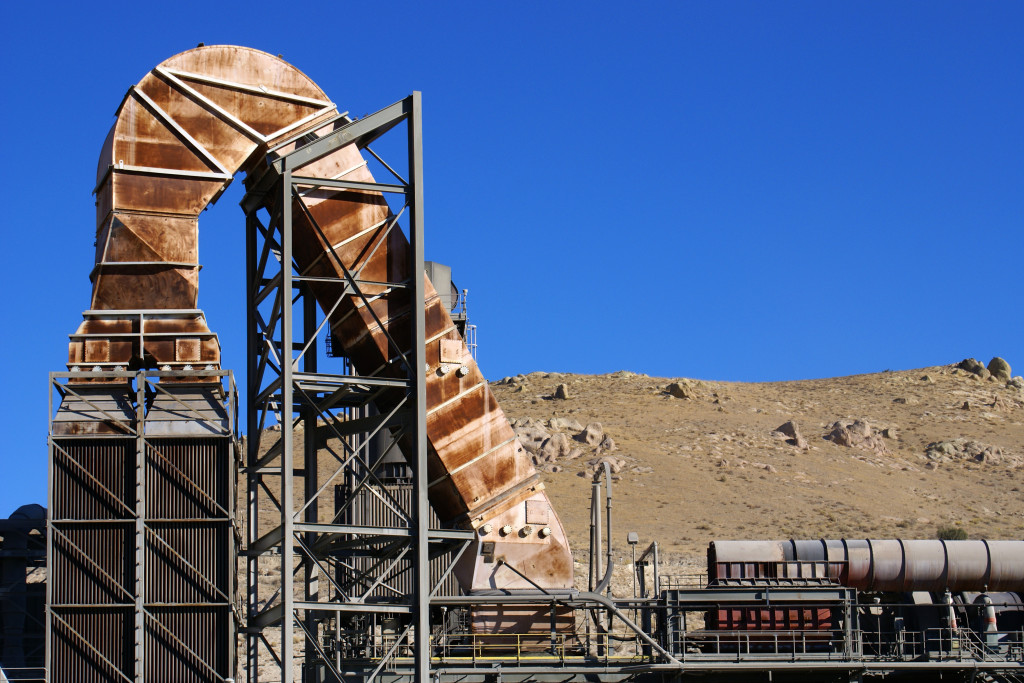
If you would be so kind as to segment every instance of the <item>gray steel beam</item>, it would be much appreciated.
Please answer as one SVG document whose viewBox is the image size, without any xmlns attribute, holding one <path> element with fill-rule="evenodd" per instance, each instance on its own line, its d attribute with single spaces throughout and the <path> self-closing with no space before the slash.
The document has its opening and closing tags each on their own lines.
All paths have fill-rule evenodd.
<svg viewBox="0 0 1024 683">
<path fill-rule="evenodd" d="M 281 595 L 284 613 L 281 625 L 281 656 L 284 664 L 282 668 L 281 683 L 294 683 L 294 670 L 293 616 L 295 599 L 293 578 L 294 546 L 290 540 L 294 532 L 292 473 L 294 469 L 293 438 L 293 374 L 295 369 L 292 362 L 293 320 L 293 307 L 290 302 L 293 285 L 292 280 L 293 268 L 292 194 L 291 171 L 285 170 L 282 174 L 281 194 L 282 272 L 282 284 L 280 294 L 283 304 L 281 314 L 281 332 L 282 352 L 281 381 L 283 390 L 281 418 L 282 461 L 283 474 L 281 485 L 281 524 L 284 539 L 289 539 L 281 547 Z"/>
<path fill-rule="evenodd" d="M 411 114 L 408 121 L 408 151 L 411 192 L 409 198 L 410 202 L 409 237 L 411 248 L 411 305 L 413 321 L 412 355 L 409 372 L 414 394 L 415 424 L 413 430 L 414 466 L 414 494 L 416 533 L 415 558 L 416 589 L 415 598 L 415 641 L 416 683 L 428 683 L 430 668 L 430 634 L 429 515 L 427 457 L 425 368 L 427 364 L 425 346 L 426 337 L 424 267 L 424 228 L 421 93 L 415 90 L 407 100 L 406 110 Z"/>
<path fill-rule="evenodd" d="M 296 531 L 320 533 L 332 533 L 366 535 L 382 537 L 414 537 L 418 534 L 414 529 L 357 525 L 296 523 L 294 527 Z M 473 540 L 476 532 L 463 530 L 437 529 L 432 530 L 428 528 L 424 535 L 429 540 Z"/>
<path fill-rule="evenodd" d="M 347 123 L 334 132 L 271 161 L 264 173 L 255 183 L 242 202 L 242 208 L 247 213 L 255 212 L 259 208 L 264 196 L 271 191 L 281 174 L 287 169 L 297 169 L 340 148 L 353 143 L 362 148 L 367 146 L 398 124 L 407 116 L 406 105 L 408 97 L 362 119 Z"/>
<path fill-rule="evenodd" d="M 373 192 L 382 192 L 406 195 L 408 188 L 403 185 L 369 182 L 350 181 L 300 176 L 293 177 L 293 182 L 298 186 L 312 186 L 316 188 L 324 187 L 333 189 L 354 190 Z"/>
<path fill-rule="evenodd" d="M 247 401 L 251 401 L 259 391 L 258 359 L 260 355 L 257 343 L 259 338 L 255 315 L 255 293 L 258 286 L 257 257 L 257 235 L 259 223 L 254 214 L 246 214 L 246 304 L 247 352 L 246 367 Z M 248 404 L 246 414 L 246 497 L 247 509 L 246 532 L 246 550 L 257 540 L 259 529 L 259 488 L 254 467 L 258 459 L 259 445 L 258 411 L 254 405 Z M 258 594 L 253 596 L 252 591 L 258 591 L 258 557 L 251 556 L 246 552 L 246 667 L 248 683 L 258 683 L 258 661 L 259 636 L 250 632 L 248 627 L 255 617 Z"/>
<path fill-rule="evenodd" d="M 328 612 L 376 613 L 389 614 L 409 614 L 413 609 L 407 604 L 337 602 L 295 602 L 295 610 L 312 610 Z"/>
<path fill-rule="evenodd" d="M 344 125 L 337 130 L 289 153 L 271 162 L 271 167 L 282 175 L 286 172 L 294 170 L 323 157 L 344 146 L 355 144 L 361 148 L 367 146 L 407 118 L 414 97 L 418 97 L 418 92 L 413 95 L 380 110 L 363 118 Z"/>
</svg>

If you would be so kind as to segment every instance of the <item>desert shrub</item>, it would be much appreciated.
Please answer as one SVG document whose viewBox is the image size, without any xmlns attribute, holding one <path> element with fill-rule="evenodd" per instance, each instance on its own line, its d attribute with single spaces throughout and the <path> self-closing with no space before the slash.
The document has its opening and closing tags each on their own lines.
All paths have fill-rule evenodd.
<svg viewBox="0 0 1024 683">
<path fill-rule="evenodd" d="M 958 526 L 947 526 L 937 528 L 937 538 L 941 540 L 966 540 L 968 537 L 966 530 Z"/>
</svg>

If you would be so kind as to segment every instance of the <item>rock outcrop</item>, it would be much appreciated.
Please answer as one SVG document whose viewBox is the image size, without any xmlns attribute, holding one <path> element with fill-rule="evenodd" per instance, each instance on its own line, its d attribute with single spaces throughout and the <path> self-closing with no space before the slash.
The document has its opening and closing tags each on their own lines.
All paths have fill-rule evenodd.
<svg viewBox="0 0 1024 683">
<path fill-rule="evenodd" d="M 682 399 L 691 399 L 695 397 L 693 390 L 687 384 L 676 382 L 670 384 L 666 387 L 666 391 L 671 397 Z"/>
<path fill-rule="evenodd" d="M 1007 382 L 1012 378 L 1011 367 L 1007 361 L 999 357 L 995 357 L 990 360 L 987 369 L 996 380 Z"/>
<path fill-rule="evenodd" d="M 802 435 L 795 421 L 791 420 L 778 427 L 774 430 L 773 434 L 778 434 L 785 438 L 787 444 L 803 449 L 809 448 L 806 440 Z"/>
<path fill-rule="evenodd" d="M 1004 455 L 999 447 L 967 439 L 956 439 L 930 443 L 926 447 L 925 454 L 928 459 L 935 462 L 945 462 L 959 460 L 968 460 L 980 463 L 998 463 Z"/>
<path fill-rule="evenodd" d="M 592 446 L 598 445 L 604 437 L 604 432 L 601 423 L 593 422 L 588 424 L 585 428 L 573 437 L 577 441 Z"/>
<path fill-rule="evenodd" d="M 958 363 L 956 367 L 977 376 L 981 379 L 988 379 L 991 373 L 982 363 L 973 358 L 967 358 Z"/>
<path fill-rule="evenodd" d="M 881 432 L 862 420 L 855 420 L 851 421 L 837 421 L 830 425 L 829 432 L 823 437 L 827 440 L 841 446 L 868 450 L 880 455 L 889 453 Z"/>
</svg>

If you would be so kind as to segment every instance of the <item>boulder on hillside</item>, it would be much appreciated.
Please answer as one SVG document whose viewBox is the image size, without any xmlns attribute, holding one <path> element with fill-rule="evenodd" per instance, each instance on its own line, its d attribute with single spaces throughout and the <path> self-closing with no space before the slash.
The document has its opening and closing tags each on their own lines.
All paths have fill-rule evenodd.
<svg viewBox="0 0 1024 683">
<path fill-rule="evenodd" d="M 562 457 L 569 454 L 572 449 L 569 439 L 564 433 L 555 433 L 545 440 L 539 449 L 539 453 L 551 460 Z"/>
<path fill-rule="evenodd" d="M 791 420 L 776 428 L 774 431 L 786 437 L 786 443 L 793 446 L 803 449 L 808 447 L 806 439 L 802 436 L 796 423 Z"/>
<path fill-rule="evenodd" d="M 567 385 L 563 383 L 557 384 L 554 394 L 555 399 L 565 400 L 569 398 L 569 391 Z"/>
<path fill-rule="evenodd" d="M 549 439 L 551 435 L 533 420 L 525 420 L 516 425 L 514 429 L 515 434 L 526 451 L 533 454 L 538 453 L 545 441 Z"/>
<path fill-rule="evenodd" d="M 890 453 L 880 432 L 862 420 L 853 421 L 837 421 L 830 425 L 829 431 L 823 438 L 841 446 L 855 448 L 872 451 L 880 455 Z"/>
<path fill-rule="evenodd" d="M 584 426 L 576 420 L 568 418 L 554 417 L 547 420 L 547 425 L 550 429 L 560 431 L 564 430 L 569 431 L 578 432 L 584 429 Z"/>
<path fill-rule="evenodd" d="M 1008 381 L 1012 378 L 1011 368 L 1008 362 L 1000 357 L 995 357 L 990 360 L 987 369 L 993 377 L 1000 381 Z"/>
<path fill-rule="evenodd" d="M 980 362 L 973 358 L 966 358 L 955 366 L 977 376 L 982 379 L 987 379 L 992 373 Z"/>
<path fill-rule="evenodd" d="M 929 460 L 936 462 L 959 460 L 967 460 L 980 463 L 997 463 L 1002 459 L 1003 453 L 999 447 L 967 439 L 962 438 L 930 443 L 926 446 L 925 453 Z"/>
<path fill-rule="evenodd" d="M 683 399 L 691 399 L 695 397 L 693 390 L 685 384 L 676 382 L 669 384 L 666 388 L 666 392 L 673 397 Z"/>
<path fill-rule="evenodd" d="M 604 436 L 603 428 L 601 424 L 597 422 L 591 422 L 584 429 L 573 437 L 577 441 L 592 446 L 598 445 Z"/>
<path fill-rule="evenodd" d="M 626 465 L 627 461 L 621 458 L 617 458 L 610 456 L 605 456 L 587 461 L 587 465 L 589 466 L 592 473 L 596 473 L 603 470 L 604 463 L 608 463 L 610 469 L 613 474 L 619 474 Z"/>
<path fill-rule="evenodd" d="M 985 366 L 973 358 L 966 358 L 958 363 L 956 366 L 958 368 L 977 375 Z"/>
</svg>

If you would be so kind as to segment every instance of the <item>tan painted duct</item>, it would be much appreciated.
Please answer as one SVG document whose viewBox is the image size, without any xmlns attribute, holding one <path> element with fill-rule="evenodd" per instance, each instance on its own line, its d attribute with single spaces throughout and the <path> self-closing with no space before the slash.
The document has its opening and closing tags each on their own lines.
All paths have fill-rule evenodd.
<svg viewBox="0 0 1024 683">
<path fill-rule="evenodd" d="M 889 592 L 941 591 L 1024 591 L 1024 541 L 1006 540 L 868 540 L 837 539 L 831 540 L 739 541 L 714 541 L 708 547 L 709 581 L 794 577 L 803 571 L 806 579 L 816 564 L 819 568 L 816 578 L 829 578 L 843 585 L 863 590 Z"/>
<path fill-rule="evenodd" d="M 126 368 L 135 363 L 173 369 L 220 367 L 220 346 L 197 306 L 198 282 L 197 215 L 218 198 L 239 169 L 256 178 L 267 151 L 303 133 L 325 134 L 335 128 L 336 106 L 307 76 L 277 57 L 252 49 L 233 46 L 206 46 L 183 52 L 160 64 L 127 93 L 100 156 L 96 183 L 97 231 L 91 308 L 69 345 L 69 368 L 81 370 Z M 548 527 L 550 535 L 493 535 L 495 554 L 545 588 L 566 588 L 572 585 L 572 560 L 563 529 L 530 462 L 432 286 L 427 281 L 427 381 L 430 499 L 441 520 L 467 527 Z M 294 206 L 295 261 L 301 274 L 339 277 L 338 259 L 348 268 L 361 268 L 363 280 L 400 281 L 408 279 L 408 244 L 400 229 L 389 229 L 392 217 L 382 197 L 376 193 L 316 190 L 304 193 Z M 367 307 L 349 296 L 330 316 L 332 330 L 360 374 L 387 373 L 395 355 Z M 477 552 L 458 570 L 465 589 L 528 588 L 532 585 L 498 563 L 484 563 Z M 372 182 L 359 150 L 349 145 L 301 169 L 301 175 Z M 393 295 L 374 301 L 369 308 L 396 339 L 408 338 L 408 303 Z M 318 285 L 313 292 L 324 311 L 331 311 L 340 291 L 335 285 Z M 436 368 L 454 358 L 467 372 L 441 374 Z"/>
</svg>

